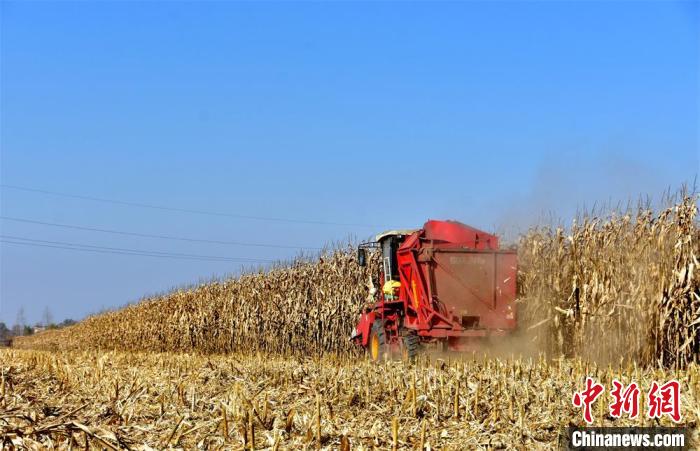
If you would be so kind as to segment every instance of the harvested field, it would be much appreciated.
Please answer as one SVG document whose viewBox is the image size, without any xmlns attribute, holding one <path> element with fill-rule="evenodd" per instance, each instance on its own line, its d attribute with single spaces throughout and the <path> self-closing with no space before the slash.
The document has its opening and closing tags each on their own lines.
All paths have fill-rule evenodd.
<svg viewBox="0 0 700 451">
<path fill-rule="evenodd" d="M 683 422 L 694 429 L 700 416 L 699 390 L 700 372 L 694 364 L 684 372 L 630 367 L 599 367 L 574 359 L 503 359 L 468 356 L 460 360 L 424 359 L 413 366 L 399 361 L 379 365 L 360 360 L 327 356 L 322 359 L 258 355 L 205 356 L 180 354 L 79 351 L 55 352 L 0 350 L 3 380 L 0 404 L 0 433 L 6 446 L 67 449 L 88 446 L 93 449 L 205 448 L 210 449 L 318 449 L 384 449 L 556 449 L 560 429 L 572 424 L 582 425 L 581 410 L 572 408 L 570 394 L 580 389 L 587 374 L 610 386 L 611 379 L 624 373 L 623 382 L 637 381 L 645 391 L 653 380 L 661 381 L 676 378 L 681 382 Z M 652 425 L 647 418 L 614 420 L 607 416 L 607 398 L 594 403 L 595 425 Z M 660 424 L 669 425 L 667 417 Z"/>
</svg>

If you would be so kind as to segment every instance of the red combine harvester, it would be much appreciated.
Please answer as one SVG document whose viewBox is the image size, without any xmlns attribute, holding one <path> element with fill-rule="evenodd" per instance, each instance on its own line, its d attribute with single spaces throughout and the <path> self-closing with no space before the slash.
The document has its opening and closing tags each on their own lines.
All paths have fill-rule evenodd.
<svg viewBox="0 0 700 451">
<path fill-rule="evenodd" d="M 476 341 L 489 337 L 505 335 L 516 327 L 515 299 L 516 295 L 517 260 L 516 251 L 500 250 L 497 237 L 455 221 L 442 221 L 428 220 L 420 230 L 403 230 L 386 232 L 377 236 L 375 242 L 361 244 L 358 249 L 358 261 L 361 266 L 365 265 L 367 248 L 381 249 L 382 265 L 379 277 L 382 287 L 378 294 L 373 287 L 371 292 L 375 303 L 363 309 L 359 323 L 351 338 L 358 344 L 368 349 L 371 358 L 376 361 L 389 354 L 400 353 L 410 359 L 414 358 L 425 344 L 436 344 L 440 349 L 459 350 L 473 349 Z"/>
</svg>

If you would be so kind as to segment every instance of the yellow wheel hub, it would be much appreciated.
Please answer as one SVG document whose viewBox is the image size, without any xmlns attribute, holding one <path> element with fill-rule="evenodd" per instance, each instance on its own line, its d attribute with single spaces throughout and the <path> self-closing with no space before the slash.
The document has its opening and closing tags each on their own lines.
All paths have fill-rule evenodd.
<svg viewBox="0 0 700 451">
<path fill-rule="evenodd" d="M 376 361 L 377 360 L 379 359 L 380 351 L 380 345 L 379 338 L 375 335 L 373 334 L 370 339 L 370 351 L 372 359 Z"/>
</svg>

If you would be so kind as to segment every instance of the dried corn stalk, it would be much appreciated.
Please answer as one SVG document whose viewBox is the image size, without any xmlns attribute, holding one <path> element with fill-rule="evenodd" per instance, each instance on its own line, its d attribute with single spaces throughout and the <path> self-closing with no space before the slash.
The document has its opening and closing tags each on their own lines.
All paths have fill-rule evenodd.
<svg viewBox="0 0 700 451">
<path fill-rule="evenodd" d="M 700 236 L 696 221 L 697 211 L 697 197 L 684 195 L 681 201 L 655 215 L 647 208 L 640 208 L 634 213 L 612 214 L 606 219 L 588 215 L 574 223 L 569 231 L 544 227 L 534 229 L 521 239 L 519 249 L 521 305 L 522 320 L 541 346 L 551 352 L 583 356 L 605 361 L 633 360 L 641 363 L 683 367 L 698 360 L 700 349 L 700 284 L 695 271 L 700 253 Z"/>
<path fill-rule="evenodd" d="M 326 352 L 349 353 L 356 351 L 349 339 L 361 308 L 366 301 L 368 277 L 377 270 L 377 257 L 372 255 L 364 269 L 358 266 L 354 253 L 349 247 L 319 257 L 316 261 L 298 260 L 287 267 L 280 267 L 219 282 L 213 282 L 147 299 L 119 310 L 90 317 L 70 328 L 17 339 L 14 346 L 50 349 L 104 349 L 222 353 L 237 351 L 310 354 Z"/>
</svg>

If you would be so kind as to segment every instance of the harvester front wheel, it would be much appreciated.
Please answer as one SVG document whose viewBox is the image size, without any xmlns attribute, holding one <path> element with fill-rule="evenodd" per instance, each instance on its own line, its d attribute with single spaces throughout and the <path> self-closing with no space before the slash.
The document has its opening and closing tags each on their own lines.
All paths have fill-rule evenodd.
<svg viewBox="0 0 700 451">
<path fill-rule="evenodd" d="M 415 331 L 406 331 L 403 335 L 403 353 L 404 359 L 410 362 L 414 361 L 420 352 L 421 348 L 420 338 Z"/>
<path fill-rule="evenodd" d="M 386 350 L 386 332 L 382 323 L 383 322 L 377 320 L 373 323 L 370 334 L 368 346 L 369 355 L 371 359 L 376 362 L 381 360 Z"/>
</svg>

